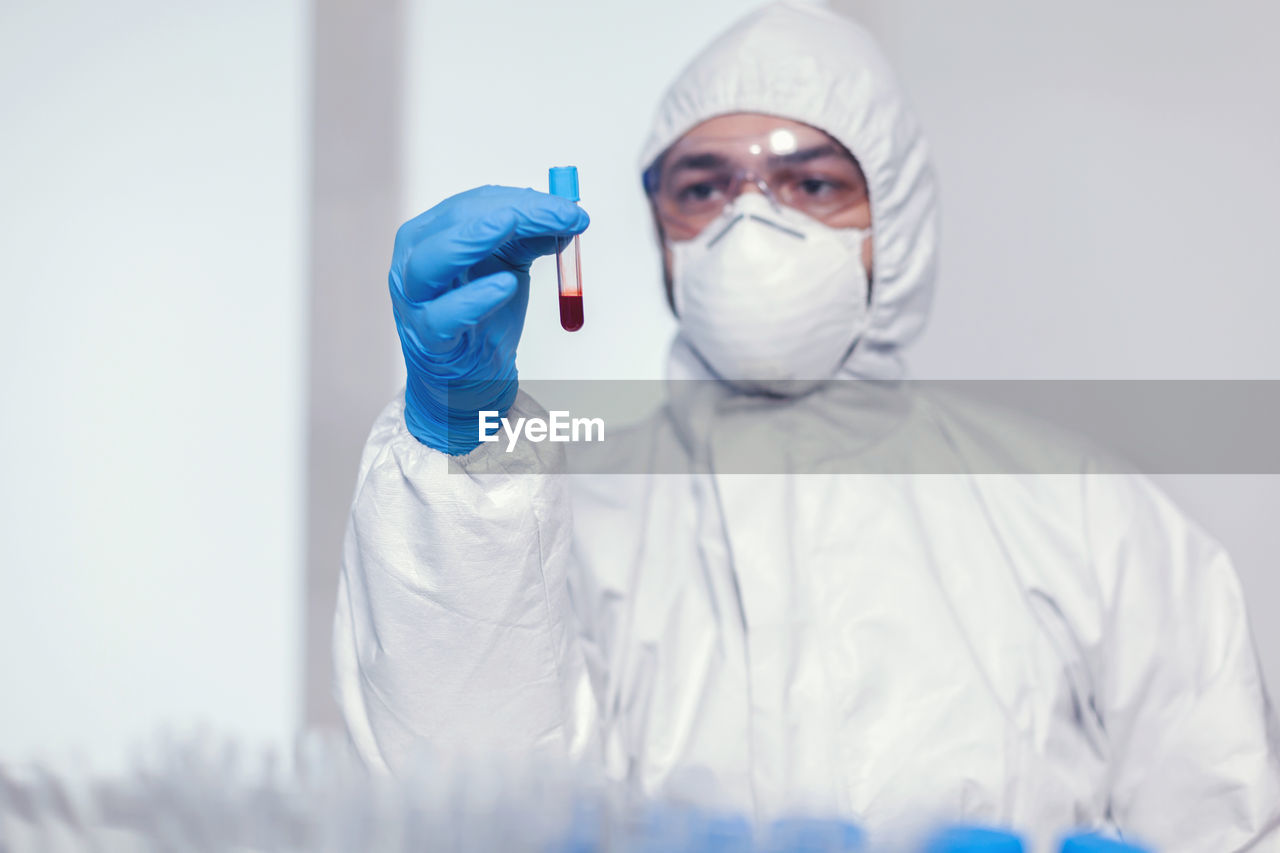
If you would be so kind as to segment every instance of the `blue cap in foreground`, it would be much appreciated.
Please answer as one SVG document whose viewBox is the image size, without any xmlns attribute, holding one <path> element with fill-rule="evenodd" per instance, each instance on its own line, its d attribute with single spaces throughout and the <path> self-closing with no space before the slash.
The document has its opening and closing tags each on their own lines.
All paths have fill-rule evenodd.
<svg viewBox="0 0 1280 853">
<path fill-rule="evenodd" d="M 925 853 L 1024 853 L 1024 844 L 1018 836 L 1001 830 L 979 827 L 953 827 L 944 830 L 933 837 L 925 848 Z"/>
<path fill-rule="evenodd" d="M 1068 837 L 1062 844 L 1061 853 L 1149 853 L 1146 848 L 1094 834 L 1084 834 Z"/>
<path fill-rule="evenodd" d="M 767 853 L 849 853 L 863 849 L 865 841 L 863 832 L 855 825 L 844 820 L 800 817 L 791 817 L 777 820 L 770 825 L 768 833 Z"/>
</svg>

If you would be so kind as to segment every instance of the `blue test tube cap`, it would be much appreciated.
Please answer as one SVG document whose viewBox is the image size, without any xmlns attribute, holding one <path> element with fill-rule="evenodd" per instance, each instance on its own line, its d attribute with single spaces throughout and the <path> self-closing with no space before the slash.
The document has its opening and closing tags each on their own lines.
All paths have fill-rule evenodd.
<svg viewBox="0 0 1280 853">
<path fill-rule="evenodd" d="M 945 829 L 933 837 L 925 848 L 925 853 L 1024 853 L 1025 848 L 1021 839 L 1016 835 L 999 829 L 977 826 L 958 826 Z"/>
<path fill-rule="evenodd" d="M 1142 847 L 1090 833 L 1071 836 L 1065 839 L 1061 848 L 1061 853 L 1148 853 L 1147 848 Z"/>
<path fill-rule="evenodd" d="M 691 831 L 694 843 L 692 847 L 700 853 L 751 853 L 753 846 L 753 834 L 751 825 L 745 817 L 738 815 L 728 815 L 702 814 Z"/>
<path fill-rule="evenodd" d="M 580 201 L 578 175 L 577 168 L 573 166 L 551 167 L 549 173 L 549 180 L 550 194 L 559 197 L 566 198 L 575 202 Z"/>
<path fill-rule="evenodd" d="M 865 847 L 865 836 L 860 828 L 847 820 L 795 816 L 777 819 L 769 826 L 767 852 L 774 853 L 855 853 Z"/>
</svg>

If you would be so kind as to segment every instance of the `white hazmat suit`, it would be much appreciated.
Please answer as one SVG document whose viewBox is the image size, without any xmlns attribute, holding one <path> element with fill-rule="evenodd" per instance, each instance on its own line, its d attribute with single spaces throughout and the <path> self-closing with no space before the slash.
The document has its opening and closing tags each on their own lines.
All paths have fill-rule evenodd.
<svg viewBox="0 0 1280 853">
<path fill-rule="evenodd" d="M 556 444 L 483 445 L 456 464 L 495 473 L 447 473 L 448 457 L 415 441 L 403 422 L 403 398 L 391 402 L 373 427 L 361 460 L 345 545 L 334 638 L 336 692 L 355 745 L 371 766 L 393 770 L 420 743 L 550 752 L 593 762 L 651 792 L 755 813 L 840 812 L 877 833 L 943 819 L 1010 824 L 1046 841 L 1072 826 L 1113 827 L 1168 853 L 1280 849 L 1280 772 L 1275 725 L 1251 642 L 1239 583 L 1223 551 L 1142 478 L 1096 474 L 1087 458 L 1069 475 L 734 475 L 715 473 L 715 462 L 743 432 L 789 431 L 802 422 L 809 442 L 865 421 L 875 400 L 825 400 L 820 392 L 766 412 L 745 408 L 711 428 L 667 411 L 626 436 L 634 450 L 710 459 L 710 473 L 560 476 L 561 452 Z M 932 291 L 937 237 L 934 186 L 926 146 L 877 48 L 857 26 L 820 8 L 782 2 L 750 14 L 701 54 L 669 90 L 641 159 L 646 166 L 685 131 L 719 113 L 760 112 L 808 123 L 831 134 L 857 157 L 867 177 L 873 219 L 875 271 L 869 327 L 840 371 L 843 378 L 897 376 L 900 350 L 923 328 Z M 1000 456 L 981 415 L 924 401 L 903 417 L 964 457 Z M 678 338 L 669 357 L 672 378 L 708 376 L 688 345 Z M 539 414 L 538 403 L 521 393 L 511 417 Z"/>
</svg>

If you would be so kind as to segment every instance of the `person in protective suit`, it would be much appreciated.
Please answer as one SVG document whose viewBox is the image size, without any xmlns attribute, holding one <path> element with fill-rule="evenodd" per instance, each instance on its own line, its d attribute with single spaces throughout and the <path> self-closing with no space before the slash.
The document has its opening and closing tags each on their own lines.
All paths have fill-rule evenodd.
<svg viewBox="0 0 1280 853">
<path fill-rule="evenodd" d="M 835 457 L 866 447 L 848 436 L 885 419 L 875 392 L 829 390 L 825 380 L 901 378 L 903 350 L 924 326 L 934 284 L 938 236 L 935 184 L 926 143 L 875 43 L 858 25 L 816 6 L 781 2 L 751 12 L 692 61 L 664 97 L 640 162 L 664 250 L 668 292 L 681 326 L 669 355 L 669 378 L 705 381 L 731 403 L 718 420 L 671 408 L 627 435 L 637 454 L 689 460 L 686 473 L 565 476 L 560 444 L 523 442 L 513 450 L 477 440 L 477 411 L 546 416 L 518 387 L 514 357 L 528 300 L 529 264 L 589 224 L 577 204 L 534 191 L 486 186 L 448 199 L 400 228 L 389 283 L 408 374 L 406 389 L 376 420 L 362 456 L 345 544 L 334 637 L 336 693 L 354 744 L 370 766 L 395 772 L 420 744 L 464 744 L 589 761 L 646 792 L 764 816 L 820 812 L 847 815 L 875 832 L 937 819 L 1011 824 L 1046 840 L 1072 825 L 1115 830 L 1170 852 L 1280 849 L 1280 741 L 1252 645 L 1240 584 L 1224 551 L 1141 476 L 1107 474 L 1085 455 L 1075 473 L 1051 475 L 955 473 L 944 476 L 739 474 L 717 469 L 743 434 L 832 446 Z M 981 417 L 960 406 L 920 403 L 890 420 L 968 459 L 1005 454 Z"/>
</svg>

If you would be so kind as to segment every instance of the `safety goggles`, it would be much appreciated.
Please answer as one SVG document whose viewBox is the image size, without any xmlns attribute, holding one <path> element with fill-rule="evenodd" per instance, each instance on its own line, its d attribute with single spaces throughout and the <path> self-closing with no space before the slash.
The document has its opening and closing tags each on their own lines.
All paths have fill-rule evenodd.
<svg viewBox="0 0 1280 853">
<path fill-rule="evenodd" d="M 790 207 L 829 224 L 868 199 L 863 173 L 853 157 L 838 143 L 817 129 L 798 130 L 779 128 L 769 133 L 744 137 L 687 137 L 676 142 L 645 172 L 644 181 L 660 221 L 672 236 L 685 239 L 697 235 L 719 215 L 743 191 L 760 191 L 772 204 Z"/>
</svg>

